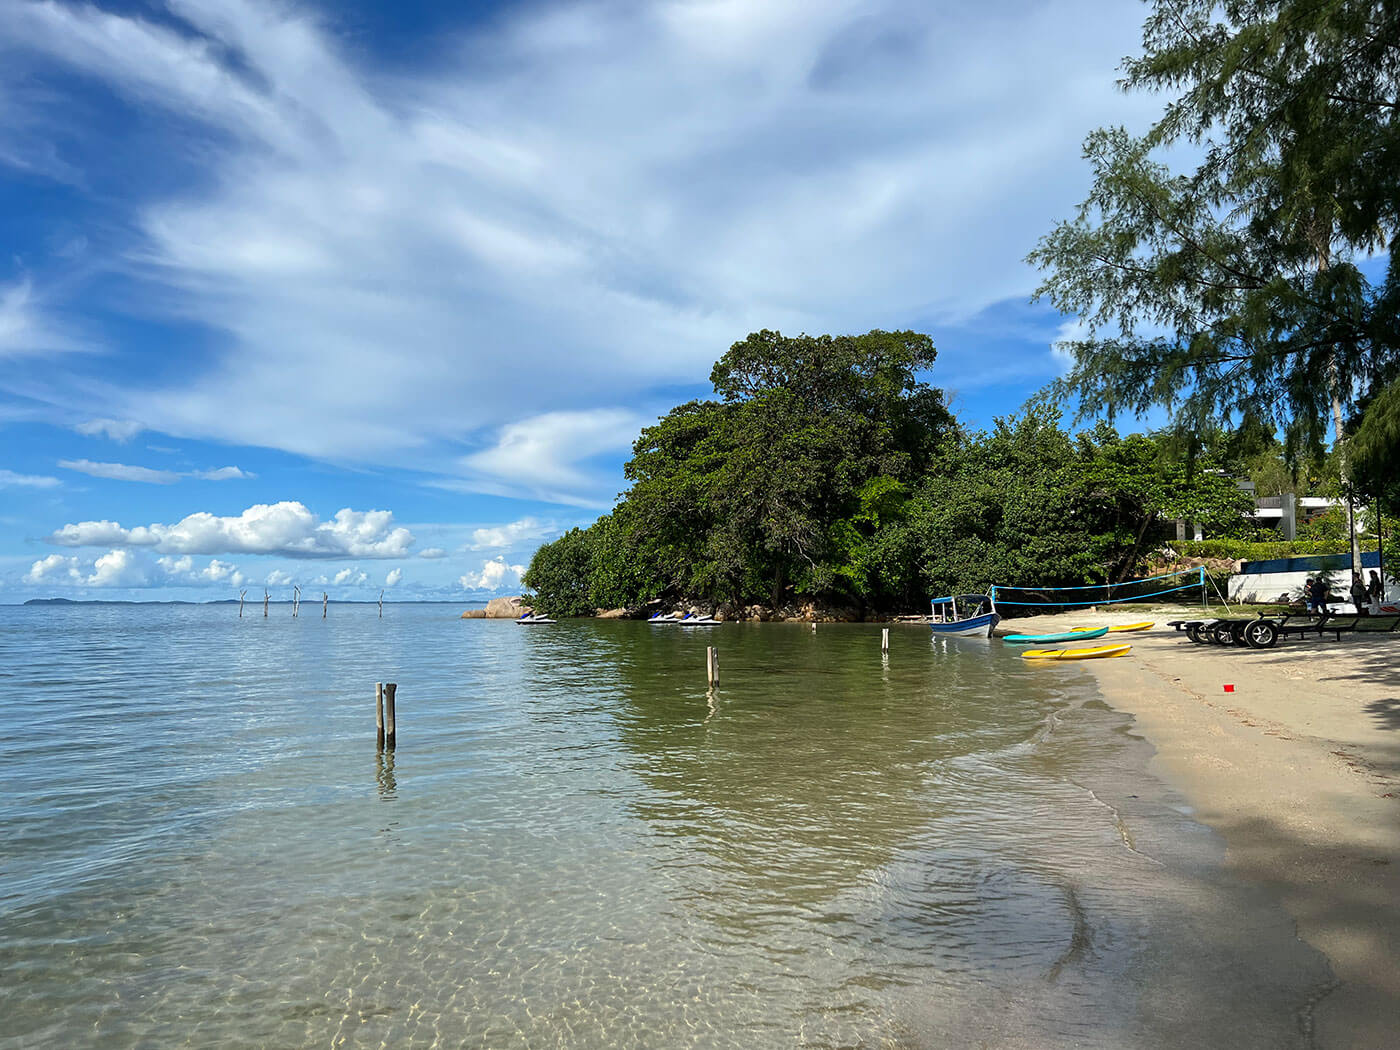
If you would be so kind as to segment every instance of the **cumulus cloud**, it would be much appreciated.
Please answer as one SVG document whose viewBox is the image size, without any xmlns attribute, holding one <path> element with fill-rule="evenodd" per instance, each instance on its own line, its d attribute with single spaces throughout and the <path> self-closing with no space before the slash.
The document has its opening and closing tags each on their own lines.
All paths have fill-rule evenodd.
<svg viewBox="0 0 1400 1050">
<path fill-rule="evenodd" d="M 292 574 L 284 570 L 278 569 L 274 569 L 268 573 L 265 579 L 265 584 L 269 586 L 280 586 L 292 583 L 294 579 Z"/>
<path fill-rule="evenodd" d="M 377 510 L 357 511 L 344 507 L 328 521 L 322 521 L 300 502 L 286 501 L 275 504 L 256 504 L 236 516 L 221 517 L 205 512 L 194 513 L 173 524 L 152 524 L 128 529 L 116 522 L 104 520 L 67 524 L 48 537 L 48 542 L 67 547 L 96 546 L 149 548 L 164 554 L 272 554 L 305 559 L 353 557 L 388 558 L 405 556 L 415 540 L 407 528 L 393 526 L 393 512 Z"/>
<path fill-rule="evenodd" d="M 201 566 L 190 557 L 161 557 L 152 561 L 144 554 L 127 549 L 113 549 L 85 564 L 78 557 L 53 554 L 35 561 L 23 578 L 24 582 L 34 585 L 98 588 L 135 588 L 177 586 L 210 586 L 239 587 L 246 579 L 235 565 L 213 559 Z"/>
<path fill-rule="evenodd" d="M 419 554 L 420 558 L 432 560 L 441 559 L 446 557 L 447 553 L 444 549 L 435 547 L 423 549 Z"/>
<path fill-rule="evenodd" d="M 662 385 L 699 383 L 728 343 L 757 328 L 847 332 L 960 317 L 1031 290 L 1036 280 L 1021 261 L 1033 237 L 1083 194 L 1079 141 L 1086 129 L 1157 110 L 1161 100 L 1117 93 L 1114 67 L 1137 44 L 1140 9 L 1088 0 L 952 5 L 900 0 L 775 0 L 771 3 L 523 4 L 483 22 L 390 78 L 334 25 L 335 11 L 272 0 L 173 0 L 156 19 L 74 2 L 9 4 L 6 43 L 35 67 L 74 70 L 126 104 L 177 118 L 140 122 L 180 141 L 100 139 L 62 95 L 23 126 L 49 123 L 94 146 L 75 166 L 117 165 L 136 179 L 156 165 L 205 164 L 184 178 L 151 179 L 141 197 L 112 203 L 114 228 L 136 231 L 105 260 L 144 287 L 143 308 L 198 319 L 220 335 L 169 382 L 87 383 L 74 371 L 68 404 L 174 433 L 351 459 L 413 461 L 495 433 L 496 443 L 458 466 L 476 490 L 607 501 L 579 456 L 519 424 L 521 403 L 545 426 L 589 405 L 634 403 Z M 24 284 L 0 297 L 0 354 L 52 342 Z"/>
<path fill-rule="evenodd" d="M 52 488 L 61 484 L 59 479 L 47 476 L 22 474 L 6 469 L 0 468 L 0 487 Z"/>
<path fill-rule="evenodd" d="M 82 577 L 79 571 L 77 558 L 56 554 L 52 554 L 34 562 L 30 570 L 24 577 L 24 581 L 31 584 L 54 583 L 81 583 Z"/>
<path fill-rule="evenodd" d="M 175 483 L 183 478 L 192 478 L 215 481 L 252 478 L 256 476 L 234 466 L 230 466 L 209 470 L 197 470 L 186 472 L 178 472 L 117 463 L 99 462 L 82 459 L 78 460 L 60 460 L 58 464 L 61 468 L 83 473 L 104 479 L 166 485 Z"/>
<path fill-rule="evenodd" d="M 337 572 L 330 578 L 330 582 L 336 585 L 362 585 L 368 582 L 368 574 L 356 568 L 347 568 Z"/>
<path fill-rule="evenodd" d="M 388 572 L 385 578 L 385 587 L 393 587 L 399 584 L 402 579 L 402 569 L 396 567 Z"/>
<path fill-rule="evenodd" d="M 473 529 L 471 544 L 468 549 L 475 550 L 507 548 L 540 539 L 558 531 L 558 526 L 552 522 L 542 522 L 532 517 L 527 517 L 504 525 Z"/>
<path fill-rule="evenodd" d="M 483 563 L 480 573 L 476 574 L 469 573 L 459 577 L 459 583 L 465 590 L 500 590 L 504 588 L 514 588 L 519 586 L 525 565 L 508 565 L 503 555 Z"/>
<path fill-rule="evenodd" d="M 100 418 L 75 424 L 73 430 L 86 436 L 103 436 L 120 443 L 128 442 L 145 428 L 141 424 L 131 421 L 124 421 Z"/>
</svg>

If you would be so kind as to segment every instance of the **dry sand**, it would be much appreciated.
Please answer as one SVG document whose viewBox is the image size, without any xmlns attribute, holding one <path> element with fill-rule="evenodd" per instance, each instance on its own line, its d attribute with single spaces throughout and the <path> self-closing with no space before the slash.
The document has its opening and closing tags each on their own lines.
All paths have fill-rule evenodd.
<svg viewBox="0 0 1400 1050">
<path fill-rule="evenodd" d="M 1152 768 L 1187 797 L 1198 819 L 1220 832 L 1227 843 L 1227 863 L 1239 876 L 1267 888 L 1296 920 L 1298 936 L 1329 957 L 1338 984 L 1315 1010 L 1316 1044 L 1329 1050 L 1400 1047 L 1400 631 L 1387 635 L 1281 641 L 1275 650 L 1251 650 L 1194 644 L 1164 624 L 1182 614 L 1137 610 L 1020 618 L 999 629 L 1038 633 L 1075 626 L 1158 620 L 1152 631 L 1105 636 L 1134 644 L 1128 657 L 1078 663 L 1096 674 L 1106 702 L 1135 717 L 1137 730 L 1157 749 Z"/>
</svg>

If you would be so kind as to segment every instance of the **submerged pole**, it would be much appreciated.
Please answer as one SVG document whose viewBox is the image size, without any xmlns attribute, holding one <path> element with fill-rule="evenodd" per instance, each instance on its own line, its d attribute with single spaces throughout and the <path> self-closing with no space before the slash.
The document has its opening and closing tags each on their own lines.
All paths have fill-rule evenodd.
<svg viewBox="0 0 1400 1050">
<path fill-rule="evenodd" d="M 392 751 L 396 746 L 396 683 L 384 683 L 385 730 L 385 748 Z"/>
<path fill-rule="evenodd" d="M 890 632 L 889 628 L 882 629 L 881 649 L 882 653 L 889 653 L 889 644 Z"/>
<path fill-rule="evenodd" d="M 376 707 L 377 749 L 381 751 L 385 748 L 385 723 L 384 700 L 384 683 L 377 683 L 375 689 Z"/>
<path fill-rule="evenodd" d="M 719 677 L 719 657 L 717 647 L 711 646 L 706 649 L 707 680 L 710 686 L 718 685 Z"/>
<path fill-rule="evenodd" d="M 239 618 L 243 618 L 244 602 L 246 594 L 246 589 L 240 591 L 239 606 Z"/>
<path fill-rule="evenodd" d="M 327 592 L 323 592 L 323 619 L 327 619 L 328 596 Z"/>
<path fill-rule="evenodd" d="M 269 593 L 265 588 L 264 601 L 264 617 L 268 618 L 268 608 L 270 597 Z"/>
</svg>

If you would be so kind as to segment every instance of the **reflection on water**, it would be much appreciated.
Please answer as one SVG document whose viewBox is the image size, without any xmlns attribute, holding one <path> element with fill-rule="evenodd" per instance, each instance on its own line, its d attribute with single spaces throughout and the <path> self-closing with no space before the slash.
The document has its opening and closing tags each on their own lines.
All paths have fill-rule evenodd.
<svg viewBox="0 0 1400 1050">
<path fill-rule="evenodd" d="M 995 643 L 896 628 L 883 656 L 879 628 L 735 624 L 698 633 L 609 620 L 522 631 L 507 622 L 463 621 L 444 606 L 341 607 L 329 618 L 237 618 L 235 607 L 0 608 L 0 681 L 25 732 L 0 741 L 12 788 L 0 801 L 6 843 L 0 869 L 0 1047 L 89 1045 L 610 1047 L 700 1046 L 1305 1047 L 1300 1012 L 1328 979 L 1322 961 L 1298 944 L 1285 915 L 1220 873 L 1220 844 L 1143 773 L 1147 751 L 1074 668 L 1029 668 Z M 398 750 L 375 750 L 374 682 L 398 681 Z M 704 646 L 722 648 L 723 679 L 706 686 Z"/>
</svg>

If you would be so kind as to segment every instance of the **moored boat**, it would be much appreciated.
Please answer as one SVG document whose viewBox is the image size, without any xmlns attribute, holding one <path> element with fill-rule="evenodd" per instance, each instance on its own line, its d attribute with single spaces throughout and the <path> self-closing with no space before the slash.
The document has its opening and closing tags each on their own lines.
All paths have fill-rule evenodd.
<svg viewBox="0 0 1400 1050">
<path fill-rule="evenodd" d="M 1034 635 L 1016 634 L 1004 636 L 1001 641 L 1015 644 L 1034 643 L 1042 643 L 1066 641 L 1081 641 L 1099 637 L 1107 633 L 1110 628 L 1104 628 L 1088 629 L 1057 633 Z"/>
<path fill-rule="evenodd" d="M 1021 655 L 1024 659 L 1037 660 L 1078 660 L 1121 656 L 1130 651 L 1131 645 L 1121 644 L 1082 648 L 1050 649 L 1038 649 L 1022 651 Z"/>
<path fill-rule="evenodd" d="M 551 618 L 531 612 L 523 615 L 515 620 L 515 623 L 522 625 L 532 625 L 555 624 L 557 621 Z"/>
<path fill-rule="evenodd" d="M 1109 626 L 1103 629 L 1109 632 L 1134 632 L 1147 630 L 1155 626 L 1155 622 L 1151 621 Z M 1088 633 L 1100 630 L 1096 628 L 1072 628 L 1072 632 L 1079 637 L 1095 637 L 1098 635 Z"/>
<path fill-rule="evenodd" d="M 1001 619 L 991 598 L 986 595 L 965 594 L 931 599 L 932 617 L 930 624 L 933 634 L 945 636 L 972 636 L 989 637 L 993 629 Z"/>
</svg>

